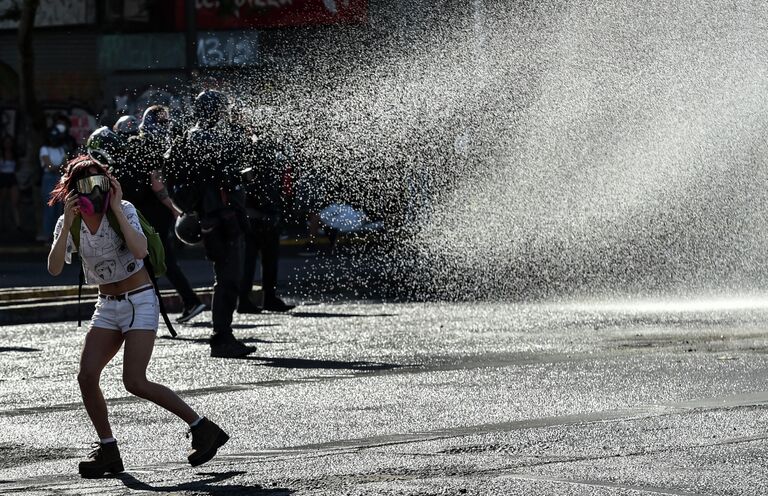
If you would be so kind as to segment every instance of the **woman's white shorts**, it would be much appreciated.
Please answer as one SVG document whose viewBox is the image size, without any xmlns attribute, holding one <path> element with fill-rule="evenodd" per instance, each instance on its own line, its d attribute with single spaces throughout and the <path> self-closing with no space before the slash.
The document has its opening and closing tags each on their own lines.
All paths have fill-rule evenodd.
<svg viewBox="0 0 768 496">
<path fill-rule="evenodd" d="M 131 330 L 150 330 L 157 331 L 159 323 L 159 304 L 153 286 L 147 286 L 148 289 L 140 288 L 127 293 L 115 296 L 99 294 L 94 313 L 91 320 L 91 327 L 95 327 L 119 331 L 125 333 Z"/>
</svg>

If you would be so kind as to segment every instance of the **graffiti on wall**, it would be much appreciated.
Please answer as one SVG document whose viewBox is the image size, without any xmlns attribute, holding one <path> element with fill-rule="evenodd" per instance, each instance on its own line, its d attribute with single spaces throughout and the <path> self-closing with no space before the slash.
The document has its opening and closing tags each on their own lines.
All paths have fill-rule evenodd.
<svg viewBox="0 0 768 496">
<path fill-rule="evenodd" d="M 95 0 L 41 0 L 35 18 L 35 27 L 94 24 L 96 19 L 96 4 Z M 19 3 L 14 0 L 0 0 L 0 12 L 4 12 L 15 3 Z M 15 29 L 19 24 L 15 21 L 2 21 L 0 24 L 0 29 Z"/>
</svg>

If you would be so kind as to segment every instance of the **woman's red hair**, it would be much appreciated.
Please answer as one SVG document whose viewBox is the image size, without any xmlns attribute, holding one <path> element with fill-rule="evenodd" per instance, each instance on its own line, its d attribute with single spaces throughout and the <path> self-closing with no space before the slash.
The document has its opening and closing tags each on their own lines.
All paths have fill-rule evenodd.
<svg viewBox="0 0 768 496">
<path fill-rule="evenodd" d="M 52 206 L 60 202 L 64 202 L 69 192 L 76 189 L 76 182 L 82 178 L 94 175 L 89 170 L 93 168 L 97 170 L 97 174 L 108 174 L 107 170 L 100 164 L 96 162 L 86 155 L 81 155 L 71 160 L 66 164 L 62 178 L 52 191 L 47 205 Z"/>
</svg>

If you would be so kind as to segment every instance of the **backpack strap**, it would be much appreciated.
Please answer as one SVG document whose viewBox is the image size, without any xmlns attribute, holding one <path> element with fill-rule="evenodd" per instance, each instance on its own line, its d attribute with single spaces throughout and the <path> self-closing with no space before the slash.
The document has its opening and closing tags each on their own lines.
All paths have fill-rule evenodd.
<svg viewBox="0 0 768 496">
<path fill-rule="evenodd" d="M 78 327 L 81 327 L 82 319 L 82 310 L 81 306 L 82 292 L 82 288 L 84 284 L 84 270 L 82 264 L 82 260 L 79 269 L 79 273 L 78 280 L 79 278 L 78 291 L 78 304 L 77 308 L 78 322 Z M 78 259 L 80 256 L 78 252 Z"/>
<path fill-rule="evenodd" d="M 80 234 L 82 219 L 79 215 L 74 218 L 70 229 L 70 233 L 73 239 L 73 242 L 78 251 L 78 258 L 80 259 L 78 281 L 78 298 L 77 305 L 78 327 L 81 327 L 82 321 L 82 311 L 81 306 L 82 292 L 82 288 L 84 284 L 84 272 L 79 250 Z"/>
<path fill-rule="evenodd" d="M 118 221 L 114 213 L 110 207 L 106 213 L 107 219 L 110 226 L 124 241 L 124 237 Z"/>
<path fill-rule="evenodd" d="M 172 337 L 176 338 L 177 334 L 168 316 L 159 288 L 153 267 L 149 259 L 148 255 L 144 260 L 145 266 L 152 282 L 157 297 L 161 315 Z"/>
<path fill-rule="evenodd" d="M 70 233 L 73 239 L 74 244 L 79 254 L 79 249 L 80 235 L 82 219 L 79 215 L 74 217 L 72 224 L 70 228 Z"/>
</svg>

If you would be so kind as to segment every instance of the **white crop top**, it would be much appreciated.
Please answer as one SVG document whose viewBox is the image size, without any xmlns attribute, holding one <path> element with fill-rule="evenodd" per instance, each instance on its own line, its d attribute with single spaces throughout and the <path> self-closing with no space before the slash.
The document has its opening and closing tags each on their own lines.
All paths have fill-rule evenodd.
<svg viewBox="0 0 768 496">
<path fill-rule="evenodd" d="M 135 259 L 122 238 L 110 225 L 105 214 L 95 234 L 91 234 L 85 222 L 81 222 L 80 235 L 80 256 L 83 265 L 85 280 L 88 284 L 104 284 L 117 282 L 126 279 L 143 267 L 143 260 Z M 129 223 L 143 236 L 143 233 L 135 207 L 130 202 L 122 200 L 122 209 Z M 71 235 L 68 231 L 65 262 L 72 264 L 72 253 L 78 251 L 75 246 Z M 59 237 L 63 226 L 63 214 L 58 220 L 54 232 L 54 244 Z"/>
</svg>

